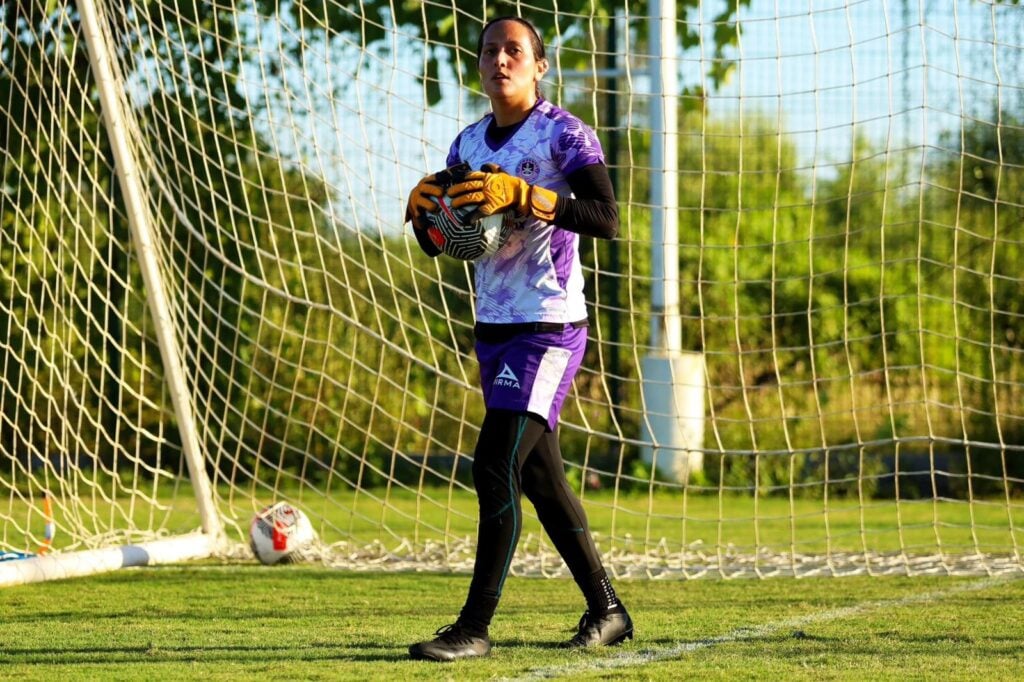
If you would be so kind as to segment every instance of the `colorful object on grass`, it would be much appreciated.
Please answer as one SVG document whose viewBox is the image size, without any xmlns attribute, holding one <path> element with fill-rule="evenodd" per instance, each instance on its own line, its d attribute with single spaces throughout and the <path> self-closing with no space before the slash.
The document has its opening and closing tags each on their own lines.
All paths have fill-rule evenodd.
<svg viewBox="0 0 1024 682">
<path fill-rule="evenodd" d="M 0 562 L 24 559 L 35 557 L 36 555 L 32 553 L 9 551 L 0 551 Z"/>
<path fill-rule="evenodd" d="M 42 498 L 42 509 L 45 522 L 44 529 L 43 540 L 36 553 L 0 550 L 0 562 L 25 559 L 31 558 L 44 555 L 48 553 L 52 547 L 52 543 L 55 536 L 56 528 L 53 518 L 52 503 L 49 495 L 44 492 Z"/>
<path fill-rule="evenodd" d="M 42 500 L 43 512 L 45 521 L 43 542 L 38 551 L 39 556 L 45 554 L 51 549 L 53 540 L 55 535 L 55 524 L 53 518 L 52 505 L 50 496 L 44 492 Z"/>
</svg>

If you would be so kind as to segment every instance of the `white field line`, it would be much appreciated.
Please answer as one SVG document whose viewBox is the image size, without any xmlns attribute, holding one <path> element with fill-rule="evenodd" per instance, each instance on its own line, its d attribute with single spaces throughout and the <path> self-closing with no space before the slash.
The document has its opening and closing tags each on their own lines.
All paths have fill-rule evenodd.
<svg viewBox="0 0 1024 682">
<path fill-rule="evenodd" d="M 1016 576 L 1001 575 L 967 583 L 961 583 L 947 589 L 928 592 L 896 599 L 865 602 L 851 606 L 827 610 L 756 626 L 737 628 L 725 635 L 689 642 L 681 642 L 669 647 L 645 649 L 605 658 L 587 660 L 572 664 L 531 670 L 514 680 L 538 680 L 577 675 L 590 672 L 642 666 L 655 662 L 673 659 L 697 651 L 711 648 L 718 645 L 767 638 L 790 629 L 796 630 L 807 625 L 832 621 L 855 616 L 880 609 L 897 608 L 920 603 L 942 601 L 958 594 L 983 590 L 1020 578 Z"/>
</svg>

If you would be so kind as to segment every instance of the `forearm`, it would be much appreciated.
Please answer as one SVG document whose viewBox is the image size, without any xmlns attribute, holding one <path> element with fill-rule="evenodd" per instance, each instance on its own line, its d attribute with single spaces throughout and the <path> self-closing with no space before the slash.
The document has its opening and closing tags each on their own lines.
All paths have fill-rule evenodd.
<svg viewBox="0 0 1024 682">
<path fill-rule="evenodd" d="M 611 180 L 605 164 L 592 164 L 576 170 L 566 178 L 574 197 L 560 196 L 556 203 L 553 223 L 564 229 L 583 235 L 601 239 L 614 239 L 618 230 L 618 212 Z"/>
</svg>

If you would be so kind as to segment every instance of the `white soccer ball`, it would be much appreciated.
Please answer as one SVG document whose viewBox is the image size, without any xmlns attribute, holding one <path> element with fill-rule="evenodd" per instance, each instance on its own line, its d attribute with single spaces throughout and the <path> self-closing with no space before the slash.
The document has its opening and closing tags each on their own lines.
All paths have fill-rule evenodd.
<svg viewBox="0 0 1024 682">
<path fill-rule="evenodd" d="M 307 516 L 300 510 L 285 502 L 279 502 L 271 506 L 265 508 L 254 517 L 250 525 L 249 533 L 250 547 L 255 557 L 265 565 L 294 562 L 300 557 L 301 553 L 312 545 L 316 538 L 315 532 Z"/>
<path fill-rule="evenodd" d="M 512 221 L 502 214 L 487 216 L 475 221 L 470 221 L 469 217 L 476 209 L 475 204 L 453 209 L 447 196 L 433 199 L 439 208 L 436 212 L 426 214 L 427 233 L 432 242 L 446 255 L 461 260 L 474 261 L 494 254 L 505 244 L 511 231 Z"/>
</svg>

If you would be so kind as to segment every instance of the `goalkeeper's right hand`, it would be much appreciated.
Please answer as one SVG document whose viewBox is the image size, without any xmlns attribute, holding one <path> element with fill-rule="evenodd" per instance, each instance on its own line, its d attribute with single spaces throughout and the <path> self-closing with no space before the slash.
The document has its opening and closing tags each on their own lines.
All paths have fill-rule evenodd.
<svg viewBox="0 0 1024 682">
<path fill-rule="evenodd" d="M 530 184 L 518 177 L 504 172 L 494 164 L 486 164 L 481 171 L 467 173 L 447 190 L 453 208 L 473 205 L 477 207 L 472 219 L 512 210 L 523 216 L 531 214 L 539 219 L 551 223 L 555 218 L 558 196 L 554 191 Z"/>
<path fill-rule="evenodd" d="M 405 217 L 405 221 L 411 221 L 414 228 L 423 231 L 426 227 L 421 221 L 423 211 L 434 212 L 438 210 L 438 204 L 430 198 L 440 198 L 444 193 L 444 189 L 436 174 L 431 174 L 422 178 L 409 194 Z"/>
</svg>

